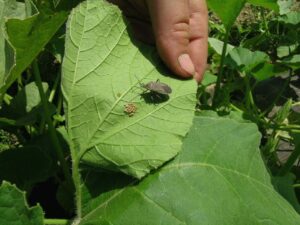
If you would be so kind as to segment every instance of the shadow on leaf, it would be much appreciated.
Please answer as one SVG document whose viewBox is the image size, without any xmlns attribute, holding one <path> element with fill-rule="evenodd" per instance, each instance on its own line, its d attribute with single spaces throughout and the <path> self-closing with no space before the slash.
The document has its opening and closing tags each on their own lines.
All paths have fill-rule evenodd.
<svg viewBox="0 0 300 225">
<path fill-rule="evenodd" d="M 159 104 L 165 102 L 169 100 L 169 96 L 167 95 L 165 95 L 153 92 L 145 92 L 147 93 L 142 93 L 141 96 L 147 104 Z"/>
</svg>

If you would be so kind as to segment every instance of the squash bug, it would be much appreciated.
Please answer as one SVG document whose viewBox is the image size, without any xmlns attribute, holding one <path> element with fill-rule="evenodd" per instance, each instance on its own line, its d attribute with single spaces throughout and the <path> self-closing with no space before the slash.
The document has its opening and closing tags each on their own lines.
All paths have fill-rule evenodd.
<svg viewBox="0 0 300 225">
<path fill-rule="evenodd" d="M 172 90 L 170 86 L 166 84 L 159 81 L 159 79 L 158 78 L 156 82 L 152 81 L 149 82 L 145 84 L 141 83 L 140 84 L 142 88 L 146 89 L 146 91 L 149 91 L 158 94 L 164 95 L 168 95 L 172 93 Z"/>
</svg>

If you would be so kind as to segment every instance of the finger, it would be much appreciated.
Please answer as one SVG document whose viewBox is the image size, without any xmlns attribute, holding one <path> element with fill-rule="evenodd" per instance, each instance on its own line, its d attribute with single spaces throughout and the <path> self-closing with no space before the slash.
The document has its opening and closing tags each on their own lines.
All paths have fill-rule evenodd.
<svg viewBox="0 0 300 225">
<path fill-rule="evenodd" d="M 189 4 L 188 0 L 147 0 L 150 16 L 152 20 L 152 24 L 157 46 L 158 51 L 161 57 L 168 67 L 177 74 L 183 77 L 189 77 L 194 75 L 195 69 L 191 59 L 188 54 L 189 50 L 188 48 L 189 42 Z"/>
<path fill-rule="evenodd" d="M 189 19 L 190 31 L 189 54 L 192 60 L 195 67 L 195 79 L 199 82 L 201 81 L 206 68 L 207 60 L 208 36 L 208 13 L 206 4 L 206 0 L 189 0 L 190 12 L 190 21 Z"/>
</svg>

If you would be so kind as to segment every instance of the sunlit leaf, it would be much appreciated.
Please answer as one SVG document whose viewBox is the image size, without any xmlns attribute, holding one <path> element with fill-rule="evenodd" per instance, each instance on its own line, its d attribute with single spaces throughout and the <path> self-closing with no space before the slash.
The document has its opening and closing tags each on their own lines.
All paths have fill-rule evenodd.
<svg viewBox="0 0 300 225">
<path fill-rule="evenodd" d="M 254 68 L 261 63 L 267 62 L 269 59 L 268 55 L 266 53 L 259 51 L 255 51 L 253 52 L 248 49 L 240 47 L 237 47 L 230 51 L 228 56 L 233 62 L 234 66 L 242 71 L 247 72 L 249 72 Z"/>
<path fill-rule="evenodd" d="M 294 54 L 296 55 L 292 55 L 283 59 L 281 62 L 284 64 L 289 66 L 294 69 L 299 69 L 300 67 L 300 54 Z"/>
<path fill-rule="evenodd" d="M 175 156 L 181 148 L 182 140 L 191 125 L 194 112 L 196 87 L 196 82 L 192 80 L 184 80 L 176 79 L 171 72 L 164 67 L 157 54 L 155 48 L 136 41 L 131 36 L 130 30 L 118 8 L 104 1 L 98 1 L 88 0 L 73 10 L 68 22 L 65 55 L 63 65 L 62 87 L 65 99 L 67 128 L 74 151 L 83 156 L 82 162 L 97 167 L 120 171 L 138 178 L 145 176 L 150 170 L 158 167 Z M 156 82 L 157 79 L 171 87 L 173 92 L 168 96 L 159 96 L 149 93 L 144 95 L 140 83 Z M 131 104 L 136 108 L 132 114 L 125 113 L 127 104 Z"/>
<path fill-rule="evenodd" d="M 223 48 L 224 42 L 219 40 L 215 38 L 209 38 L 208 41 L 210 47 L 213 48 L 216 53 L 220 55 L 222 54 L 222 50 Z M 228 43 L 226 51 L 226 56 L 230 50 L 231 51 L 234 47 L 235 46 L 233 46 L 229 44 Z"/>
<path fill-rule="evenodd" d="M 273 10 L 276 12 L 279 12 L 279 7 L 277 3 L 279 1 L 275 0 L 246 0 L 250 3 L 257 6 L 261 6 L 268 9 Z"/>
<path fill-rule="evenodd" d="M 15 53 L 13 48 L 9 42 L 8 43 L 7 37 L 5 34 L 5 23 L 7 19 L 12 18 L 16 18 L 23 19 L 25 16 L 25 5 L 24 3 L 16 2 L 16 0 L 0 0 L 0 87 L 10 73 L 15 63 Z"/>
<path fill-rule="evenodd" d="M 15 64 L 10 71 L 6 73 L 2 80 L 0 84 L 0 94 L 4 94 L 7 89 L 18 77 L 32 62 L 35 59 L 52 37 L 65 21 L 67 17 L 67 12 L 60 12 L 52 14 L 36 13 L 32 8 L 28 9 L 24 8 L 26 12 L 26 19 L 19 19 L 15 18 L 7 20 L 6 24 L 6 29 L 7 39 L 14 50 L 16 55 L 15 58 Z M 28 15 L 28 11 L 32 11 L 33 15 Z M 6 51 L 5 54 L 9 54 Z"/>
<path fill-rule="evenodd" d="M 44 112 L 42 108 L 40 96 L 38 88 L 34 82 L 28 84 L 21 90 L 18 93 L 11 101 L 9 105 L 3 105 L 0 111 L 0 117 L 2 117 L 2 125 L 0 122 L 0 126 L 4 127 L 5 125 L 9 125 L 20 126 L 32 124 L 44 117 Z M 49 103 L 48 105 L 51 114 L 55 113 L 55 106 Z M 42 83 L 43 88 L 46 94 L 48 91 L 48 83 Z M 14 124 L 4 123 L 6 122 L 10 122 L 10 120 L 15 120 Z"/>
<path fill-rule="evenodd" d="M 283 46 L 279 46 L 277 49 L 277 55 L 279 58 L 283 57 L 288 56 L 296 50 L 298 46 L 297 44 L 293 44 L 295 45 Z"/>
<path fill-rule="evenodd" d="M 278 0 L 277 2 L 279 6 L 280 14 L 281 15 L 283 15 L 290 12 L 291 10 L 292 5 L 293 7 L 294 1 L 295 0 Z"/>
<path fill-rule="evenodd" d="M 210 9 L 216 13 L 220 18 L 225 26 L 227 30 L 229 30 L 233 24 L 240 13 L 245 4 L 246 0 L 208 0 L 207 2 Z"/>
<path fill-rule="evenodd" d="M 300 12 L 293 11 L 291 12 L 290 12 L 284 15 L 279 18 L 279 21 L 281 21 L 287 24 L 291 24 L 296 25 L 300 23 Z"/>
<path fill-rule="evenodd" d="M 240 224 L 247 225 L 283 224 L 288 225 L 300 224 L 300 217 L 290 204 L 275 190 L 271 183 L 271 179 L 259 152 L 260 134 L 255 124 L 241 120 L 238 121 L 229 117 L 218 117 L 211 113 L 204 112 L 195 118 L 193 126 L 184 141 L 183 149 L 174 160 L 155 173 L 148 176 L 138 184 L 132 183 L 128 185 L 129 180 L 124 177 L 122 181 L 118 176 L 112 179 L 113 175 L 101 176 L 91 172 L 84 177 L 83 192 L 83 208 L 84 215 L 80 224 L 85 225 L 107 224 L 122 225 L 150 225 L 154 224 L 175 225 L 236 225 Z M 114 180 L 119 182 L 107 182 L 107 180 Z"/>
</svg>

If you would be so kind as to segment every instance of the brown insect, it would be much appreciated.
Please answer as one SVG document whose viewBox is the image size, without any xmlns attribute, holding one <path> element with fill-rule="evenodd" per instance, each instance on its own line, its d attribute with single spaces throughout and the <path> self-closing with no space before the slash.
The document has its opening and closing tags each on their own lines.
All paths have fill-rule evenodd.
<svg viewBox="0 0 300 225">
<path fill-rule="evenodd" d="M 145 84 L 141 83 L 140 84 L 142 88 L 146 89 L 146 91 L 149 91 L 153 93 L 164 95 L 168 95 L 173 92 L 172 91 L 171 87 L 168 85 L 159 81 L 159 79 L 156 81 L 152 81 Z"/>
<path fill-rule="evenodd" d="M 130 117 L 132 117 L 134 115 L 137 110 L 136 104 L 135 106 L 133 103 L 129 103 L 125 105 L 124 106 L 124 112 Z"/>
</svg>

